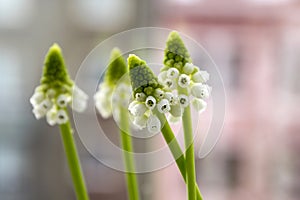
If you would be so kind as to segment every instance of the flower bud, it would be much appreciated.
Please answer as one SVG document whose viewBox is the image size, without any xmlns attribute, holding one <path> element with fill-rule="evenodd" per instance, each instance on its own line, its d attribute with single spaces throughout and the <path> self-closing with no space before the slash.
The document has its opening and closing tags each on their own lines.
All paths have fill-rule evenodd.
<svg viewBox="0 0 300 200">
<path fill-rule="evenodd" d="M 146 95 L 145 94 L 141 92 L 142 93 L 136 93 L 135 98 L 137 101 L 141 102 L 145 101 L 146 97 Z"/>
<path fill-rule="evenodd" d="M 166 92 L 164 96 L 168 101 L 169 101 L 170 105 L 174 105 L 176 102 L 175 95 L 174 97 L 173 93 L 170 92 Z"/>
<path fill-rule="evenodd" d="M 70 96 L 65 94 L 62 94 L 58 96 L 56 102 L 58 106 L 62 108 L 66 107 L 71 100 L 71 97 Z"/>
<path fill-rule="evenodd" d="M 161 128 L 161 123 L 157 116 L 153 115 L 151 115 L 147 121 L 147 128 L 150 133 L 156 133 L 160 132 Z"/>
<path fill-rule="evenodd" d="M 167 73 L 167 77 L 171 79 L 175 79 L 179 76 L 179 72 L 178 69 L 174 68 L 169 68 L 171 69 L 168 69 Z"/>
<path fill-rule="evenodd" d="M 152 96 L 148 96 L 146 99 L 145 103 L 147 107 L 151 110 L 155 108 L 154 107 L 156 106 L 156 99 Z"/>
<path fill-rule="evenodd" d="M 192 103 L 193 107 L 199 112 L 201 113 L 202 112 L 206 109 L 207 105 L 207 103 L 202 99 L 194 98 L 191 103 Z"/>
<path fill-rule="evenodd" d="M 68 120 L 68 118 L 67 114 L 65 110 L 59 110 L 58 109 L 57 114 L 56 122 L 61 125 L 61 124 L 65 124 Z"/>
<path fill-rule="evenodd" d="M 158 88 L 156 90 L 155 88 L 154 95 L 155 97 L 159 99 L 163 98 L 164 97 L 164 93 L 162 89 Z"/>
<path fill-rule="evenodd" d="M 137 125 L 137 128 L 142 129 L 146 127 L 148 118 L 146 115 L 141 115 L 143 116 L 138 116 L 134 117 L 133 123 L 136 127 Z"/>
<path fill-rule="evenodd" d="M 194 75 L 193 73 L 192 79 L 194 82 L 199 83 L 204 83 L 208 81 L 209 79 L 209 75 L 207 71 L 200 71 L 196 72 Z"/>
<path fill-rule="evenodd" d="M 187 88 L 189 86 L 190 82 L 190 77 L 189 76 L 185 74 L 181 74 L 179 77 L 178 81 L 178 85 L 183 88 Z"/>
<path fill-rule="evenodd" d="M 198 84 L 194 84 L 191 89 L 191 92 L 194 97 L 199 98 L 208 98 L 210 93 L 210 89 L 209 86 L 206 85 L 201 83 L 196 83 Z"/>
<path fill-rule="evenodd" d="M 161 113 L 165 113 L 169 112 L 171 108 L 170 107 L 169 101 L 166 99 L 162 99 L 162 100 L 158 102 L 157 106 L 157 110 Z"/>
<path fill-rule="evenodd" d="M 195 66 L 191 63 L 186 63 L 183 68 L 183 71 L 184 73 L 189 75 L 190 73 L 191 75 L 194 70 Z"/>
<path fill-rule="evenodd" d="M 147 108 L 145 104 L 143 103 L 139 103 L 135 105 L 128 111 L 130 111 L 132 115 L 136 116 L 140 116 L 144 114 L 147 110 Z"/>
<path fill-rule="evenodd" d="M 189 98 L 185 95 L 182 94 L 178 96 L 179 104 L 183 107 L 187 107 L 189 104 Z"/>
</svg>

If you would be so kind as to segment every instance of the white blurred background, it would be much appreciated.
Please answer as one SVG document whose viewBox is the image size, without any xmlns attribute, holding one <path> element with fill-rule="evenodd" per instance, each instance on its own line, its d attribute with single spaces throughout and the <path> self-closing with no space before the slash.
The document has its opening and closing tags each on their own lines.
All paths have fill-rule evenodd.
<svg viewBox="0 0 300 200">
<path fill-rule="evenodd" d="M 296 0 L 171 0 L 164 1 L 154 0 L 51 0 L 0 0 L 0 133 L 0 200 L 33 200 L 38 199 L 53 200 L 75 199 L 58 130 L 48 126 L 44 120 L 36 121 L 31 113 L 29 99 L 40 78 L 45 54 L 52 43 L 57 42 L 62 46 L 69 72 L 73 78 L 86 55 L 99 43 L 113 34 L 135 27 L 156 26 L 175 29 L 192 37 L 204 46 L 218 65 L 223 77 L 227 96 L 227 116 L 222 137 L 213 152 L 205 159 L 196 161 L 198 182 L 206 199 L 211 200 L 296 200 L 300 199 L 300 108 L 298 104 L 300 99 L 300 2 Z M 126 200 L 126 188 L 123 174 L 104 166 L 89 155 L 76 135 L 77 142 L 90 195 L 92 200 Z M 140 185 L 143 200 L 181 200 L 185 198 L 185 187 L 175 164 L 160 171 L 139 175 Z"/>
</svg>

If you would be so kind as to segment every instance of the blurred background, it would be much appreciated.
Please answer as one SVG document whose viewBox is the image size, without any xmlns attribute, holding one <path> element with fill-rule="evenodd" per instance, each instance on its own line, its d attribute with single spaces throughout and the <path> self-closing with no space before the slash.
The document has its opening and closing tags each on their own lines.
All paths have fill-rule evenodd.
<svg viewBox="0 0 300 200">
<path fill-rule="evenodd" d="M 299 103 L 300 95 L 300 0 L 168 0 L 164 1 L 154 0 L 51 0 L 0 0 L 0 112 L 0 200 L 20 200 L 51 199 L 62 200 L 75 198 L 60 138 L 57 128 L 50 128 L 44 120 L 36 121 L 31 113 L 29 99 L 38 83 L 41 75 L 44 57 L 50 45 L 55 41 L 61 45 L 71 75 L 74 79 L 77 70 L 85 57 L 97 44 L 113 34 L 136 27 L 155 26 L 175 29 L 192 37 L 205 47 L 218 66 L 223 77 L 227 96 L 226 117 L 222 137 L 213 152 L 206 159 L 196 159 L 197 179 L 206 200 L 245 200 L 249 199 L 266 200 L 300 200 L 300 108 Z M 123 173 L 107 168 L 91 157 L 75 134 L 91 199 L 98 200 L 126 200 L 126 188 Z M 185 187 L 175 164 L 160 171 L 139 175 L 140 185 L 143 200 L 180 200 L 185 199 Z"/>
</svg>

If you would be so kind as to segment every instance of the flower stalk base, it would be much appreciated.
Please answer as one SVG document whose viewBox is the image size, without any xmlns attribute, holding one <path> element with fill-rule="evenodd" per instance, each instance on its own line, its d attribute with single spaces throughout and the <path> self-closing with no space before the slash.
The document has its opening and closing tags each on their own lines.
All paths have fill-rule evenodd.
<svg viewBox="0 0 300 200">
<path fill-rule="evenodd" d="M 74 138 L 73 137 L 72 129 L 69 120 L 65 123 L 60 125 L 61 136 L 63 143 L 64 148 L 68 163 L 69 169 L 71 174 L 74 187 L 77 198 L 77 200 L 89 200 L 88 194 L 86 188 L 80 163 Z"/>
</svg>

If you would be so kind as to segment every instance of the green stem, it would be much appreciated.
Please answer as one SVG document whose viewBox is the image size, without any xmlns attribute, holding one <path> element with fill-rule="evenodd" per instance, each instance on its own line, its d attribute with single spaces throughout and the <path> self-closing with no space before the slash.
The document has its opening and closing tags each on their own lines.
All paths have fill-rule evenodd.
<svg viewBox="0 0 300 200">
<path fill-rule="evenodd" d="M 129 131 L 130 127 L 129 129 L 128 113 L 127 109 L 121 106 L 120 109 L 120 119 L 121 127 L 120 131 L 122 143 L 124 160 L 125 164 L 126 172 L 126 178 L 127 182 L 128 194 L 130 200 L 138 200 L 139 198 L 139 193 L 138 189 L 137 178 L 134 172 L 135 171 L 134 160 L 133 156 L 131 153 L 133 149 L 132 144 L 131 137 L 132 136 L 128 135 Z"/>
<path fill-rule="evenodd" d="M 161 130 L 164 138 L 169 147 L 170 150 L 174 158 L 184 180 L 186 183 L 186 165 L 184 155 L 178 142 L 165 116 L 165 115 L 162 114 L 158 112 L 154 113 L 157 115 L 160 120 L 162 124 L 164 124 Z M 202 200 L 203 198 L 201 193 L 195 180 L 196 195 L 197 199 L 198 200 Z"/>
<path fill-rule="evenodd" d="M 77 152 L 76 145 L 74 140 L 71 126 L 69 121 L 66 122 L 68 123 L 62 124 L 60 125 L 61 137 L 63 141 L 64 148 L 68 163 L 69 168 L 71 175 L 77 198 L 77 200 L 87 200 L 89 199 L 83 176 L 81 167 L 78 154 Z"/>
<path fill-rule="evenodd" d="M 183 116 L 182 116 L 185 142 L 186 154 L 185 153 L 186 163 L 186 169 L 187 167 L 186 173 L 187 185 L 188 195 L 188 199 L 191 200 L 195 200 L 196 198 L 196 190 L 195 185 L 196 179 L 195 166 L 194 147 L 193 138 L 193 134 L 191 118 L 190 108 L 188 105 L 184 110 Z"/>
</svg>

